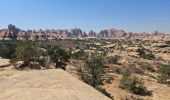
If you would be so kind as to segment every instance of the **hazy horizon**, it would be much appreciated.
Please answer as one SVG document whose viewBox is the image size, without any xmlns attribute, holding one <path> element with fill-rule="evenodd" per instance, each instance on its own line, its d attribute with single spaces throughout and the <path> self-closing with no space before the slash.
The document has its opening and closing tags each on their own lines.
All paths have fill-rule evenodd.
<svg viewBox="0 0 170 100">
<path fill-rule="evenodd" d="M 68 0 L 11 0 L 13 1 L 5 0 L 0 0 L 0 11 L 2 15 L 0 17 L 0 29 L 7 28 L 7 24 L 12 24 L 17 25 L 15 26 L 24 30 L 31 29 L 63 29 L 80 28 L 85 31 L 93 30 L 99 32 L 100 30 L 113 28 L 126 30 L 124 31 L 129 32 L 146 32 L 151 33 L 157 30 L 166 33 L 170 33 L 170 1 L 168 0 L 106 0 L 76 0 L 72 1 Z"/>
</svg>

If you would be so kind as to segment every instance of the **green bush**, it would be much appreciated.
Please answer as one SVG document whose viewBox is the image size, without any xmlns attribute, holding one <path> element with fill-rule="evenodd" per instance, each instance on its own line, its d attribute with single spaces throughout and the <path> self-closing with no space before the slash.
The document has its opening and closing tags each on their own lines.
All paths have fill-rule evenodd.
<svg viewBox="0 0 170 100">
<path fill-rule="evenodd" d="M 114 56 L 112 56 L 106 57 L 106 63 L 109 64 L 117 64 L 117 63 L 120 58 L 120 56 L 116 55 Z"/>
<path fill-rule="evenodd" d="M 36 46 L 33 42 L 29 41 L 18 41 L 16 44 L 15 52 L 15 56 L 9 61 L 15 66 L 18 61 L 23 61 L 23 64 L 22 64 L 15 68 L 21 69 L 19 68 L 31 68 L 35 69 L 33 68 L 37 69 L 38 68 L 39 70 L 40 66 L 44 66 L 43 65 L 46 60 L 44 60 L 40 58 L 42 55 L 43 50 L 42 50 Z"/>
<path fill-rule="evenodd" d="M 151 54 L 147 54 L 143 56 L 144 59 L 153 60 L 157 59 L 156 58 L 154 54 L 150 53 Z"/>
<path fill-rule="evenodd" d="M 130 73 L 131 72 L 125 71 L 125 73 L 124 73 L 120 82 L 120 86 L 121 88 L 126 90 L 132 93 L 139 95 L 144 95 L 148 94 L 147 90 L 146 89 L 143 85 L 143 82 L 136 77 L 131 75 Z"/>
<path fill-rule="evenodd" d="M 9 42 L 7 41 L 5 42 L 0 42 L 0 57 L 10 59 L 14 56 L 16 45 L 14 42 L 10 42 L 9 40 Z"/>
<path fill-rule="evenodd" d="M 160 65 L 158 72 L 160 75 L 158 77 L 158 82 L 165 84 L 170 84 L 170 65 L 162 65 L 161 67 Z"/>
<path fill-rule="evenodd" d="M 146 70 L 151 71 L 149 72 L 154 72 L 154 70 L 152 66 L 153 65 L 147 64 L 146 66 Z"/>
<path fill-rule="evenodd" d="M 82 76 L 81 76 L 84 82 L 85 82 L 90 85 L 94 87 L 96 87 L 103 84 L 103 80 L 104 82 L 103 78 L 102 78 L 105 73 L 103 59 L 101 56 L 96 53 L 93 53 L 91 54 L 87 57 L 85 61 L 85 65 L 81 70 L 81 72 L 80 70 Z"/>
<path fill-rule="evenodd" d="M 57 47 L 59 46 L 54 46 L 50 47 L 49 45 L 49 48 L 47 50 L 48 54 L 53 62 L 55 63 L 55 67 L 57 68 L 61 68 L 61 69 L 65 70 L 66 64 L 67 66 L 66 62 L 69 62 L 70 57 L 69 53 L 64 50 L 64 49 Z"/>
</svg>

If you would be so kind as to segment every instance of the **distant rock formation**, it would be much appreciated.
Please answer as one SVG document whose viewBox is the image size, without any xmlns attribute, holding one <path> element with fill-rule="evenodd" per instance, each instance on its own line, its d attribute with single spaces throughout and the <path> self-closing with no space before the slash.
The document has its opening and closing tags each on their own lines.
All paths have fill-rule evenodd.
<svg viewBox="0 0 170 100">
<path fill-rule="evenodd" d="M 57 33 L 53 32 L 49 33 L 47 33 L 47 39 L 51 41 L 57 39 Z"/>
<path fill-rule="evenodd" d="M 16 39 L 19 31 L 21 31 L 19 29 L 15 27 L 15 25 L 10 24 L 9 26 L 8 24 L 8 29 L 4 29 L 0 31 L 0 39 L 5 40 L 9 40 Z"/>
<path fill-rule="evenodd" d="M 92 29 L 89 33 L 89 37 L 96 37 L 97 35 Z"/>
<path fill-rule="evenodd" d="M 46 40 L 47 38 L 46 34 L 44 33 L 46 32 L 40 31 L 37 32 L 35 31 L 31 33 L 29 39 L 30 40 L 34 41 L 37 40 Z"/>
<path fill-rule="evenodd" d="M 59 39 L 66 39 L 77 38 L 82 39 L 87 37 L 88 38 L 123 38 L 146 39 L 152 39 L 157 40 L 170 39 L 170 35 L 168 34 L 163 33 L 156 31 L 155 32 L 151 34 L 144 32 L 140 33 L 136 33 L 130 32 L 128 33 L 123 30 L 114 29 L 114 28 L 102 30 L 98 33 L 97 33 L 92 30 L 87 34 L 86 34 L 85 30 L 84 33 L 81 29 L 77 28 L 76 28 L 69 30 L 65 29 L 65 30 L 58 29 L 60 30 L 50 29 L 43 30 L 41 29 L 37 31 L 35 30 L 28 30 L 26 31 L 22 30 L 22 31 L 18 28 L 14 27 L 16 26 L 11 24 L 9 26 L 8 24 L 8 29 L 4 29 L 0 30 L 0 40 L 23 40 L 28 39 L 34 41 L 39 40 L 43 40 L 41 41 L 47 40 L 51 41 Z"/>
<path fill-rule="evenodd" d="M 157 39 L 155 40 L 159 40 L 165 38 L 165 34 L 157 31 L 155 31 L 152 35 L 151 33 L 152 38 Z"/>
<path fill-rule="evenodd" d="M 100 31 L 99 36 L 100 37 L 110 38 L 117 37 L 125 37 L 126 35 L 125 31 L 121 30 L 119 30 L 112 28 L 113 29 L 104 30 Z"/>
<path fill-rule="evenodd" d="M 24 31 L 19 31 L 17 38 L 17 40 L 25 40 L 26 38 L 26 32 Z"/>
<path fill-rule="evenodd" d="M 73 37 L 78 38 L 76 37 L 81 37 L 83 33 L 81 29 L 75 28 L 76 29 L 71 29 L 70 32 L 70 36 Z"/>
</svg>

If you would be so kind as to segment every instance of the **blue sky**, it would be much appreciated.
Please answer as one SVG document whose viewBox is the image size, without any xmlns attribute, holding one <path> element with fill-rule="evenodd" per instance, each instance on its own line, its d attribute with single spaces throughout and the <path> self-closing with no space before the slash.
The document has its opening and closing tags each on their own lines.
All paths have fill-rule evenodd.
<svg viewBox="0 0 170 100">
<path fill-rule="evenodd" d="M 44 29 L 48 28 L 53 29 L 51 28 L 60 29 L 58 28 L 64 29 L 68 28 L 68 29 L 76 27 L 88 31 L 92 29 L 98 31 L 102 29 L 113 28 L 123 29 L 128 32 L 152 32 L 156 30 L 168 33 L 170 33 L 170 0 L 0 0 L 0 28 L 5 28 L 9 24 L 14 24 L 18 27 L 22 29 Z"/>
</svg>

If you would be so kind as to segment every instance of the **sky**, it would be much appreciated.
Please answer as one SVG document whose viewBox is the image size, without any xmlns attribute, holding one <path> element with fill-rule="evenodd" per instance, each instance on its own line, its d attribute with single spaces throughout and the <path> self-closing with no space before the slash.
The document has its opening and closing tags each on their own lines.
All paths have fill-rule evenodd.
<svg viewBox="0 0 170 100">
<path fill-rule="evenodd" d="M 170 0 L 0 0 L 0 29 L 6 28 L 8 24 L 13 24 L 20 28 L 25 30 L 30 29 L 63 29 L 80 28 L 86 31 L 93 30 L 98 32 L 103 29 L 115 28 L 124 30 L 127 32 L 152 32 L 156 30 L 167 33 L 170 33 Z"/>
</svg>

